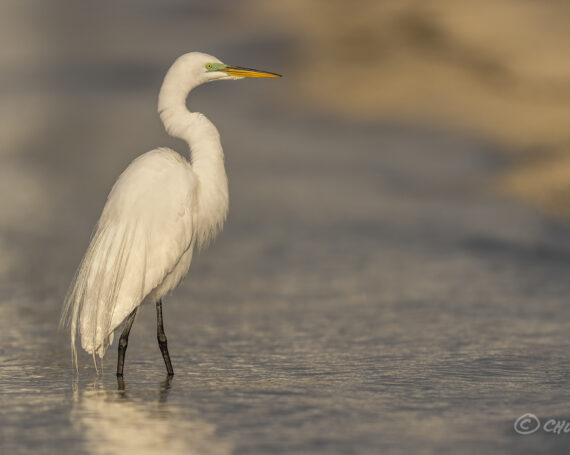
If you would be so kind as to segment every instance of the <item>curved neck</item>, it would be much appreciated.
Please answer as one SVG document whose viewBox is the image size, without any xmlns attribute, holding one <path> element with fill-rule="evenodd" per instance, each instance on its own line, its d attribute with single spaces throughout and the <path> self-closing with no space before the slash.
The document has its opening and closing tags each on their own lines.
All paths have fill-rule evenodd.
<svg viewBox="0 0 570 455">
<path fill-rule="evenodd" d="M 167 73 L 159 93 L 158 106 L 159 114 L 166 131 L 170 136 L 181 139 L 187 142 L 193 155 L 200 151 L 207 144 L 213 151 L 223 154 L 218 131 L 215 127 L 203 114 L 189 111 L 186 105 L 186 100 L 191 90 L 199 85 L 190 80 L 185 80 L 176 70 L 175 66 Z"/>
<path fill-rule="evenodd" d="M 186 99 L 191 90 L 200 83 L 185 79 L 175 66 L 167 74 L 160 91 L 158 106 L 160 117 L 168 134 L 187 142 L 190 149 L 190 160 L 193 172 L 199 180 L 198 202 L 202 222 L 198 229 L 198 246 L 205 246 L 221 228 L 226 216 L 228 205 L 228 194 L 227 177 L 225 172 L 223 151 L 218 130 L 202 113 L 190 112 L 186 106 Z"/>
</svg>

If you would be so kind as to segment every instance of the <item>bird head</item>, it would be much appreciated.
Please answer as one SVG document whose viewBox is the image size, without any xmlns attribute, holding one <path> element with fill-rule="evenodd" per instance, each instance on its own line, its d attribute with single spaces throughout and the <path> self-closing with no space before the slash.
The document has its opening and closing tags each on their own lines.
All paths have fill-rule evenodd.
<svg viewBox="0 0 570 455">
<path fill-rule="evenodd" d="M 189 77 L 197 83 L 196 85 L 217 80 L 236 80 L 248 77 L 263 78 L 268 78 L 281 77 L 281 75 L 274 73 L 247 68 L 229 65 L 225 64 L 215 57 L 210 55 L 198 52 L 190 52 L 179 57 L 172 68 L 180 69 L 185 73 L 186 77 Z"/>
<path fill-rule="evenodd" d="M 238 80 L 246 77 L 263 78 L 281 77 L 281 75 L 274 73 L 236 66 L 230 66 L 218 61 L 204 63 L 204 67 L 208 76 L 215 78 L 214 80 L 219 79 L 229 79 Z"/>
</svg>

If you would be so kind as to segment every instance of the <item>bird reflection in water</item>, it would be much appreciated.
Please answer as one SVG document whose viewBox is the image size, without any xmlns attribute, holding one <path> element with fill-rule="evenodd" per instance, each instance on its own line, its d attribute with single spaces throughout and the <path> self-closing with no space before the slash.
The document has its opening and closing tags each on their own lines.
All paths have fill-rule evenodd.
<svg viewBox="0 0 570 455">
<path fill-rule="evenodd" d="M 159 397 L 158 401 L 161 403 L 166 403 L 171 386 L 171 383 L 173 379 L 173 376 L 167 375 L 162 383 L 161 383 L 159 391 Z M 117 382 L 117 389 L 119 393 L 119 397 L 126 399 L 129 397 L 126 391 L 126 384 L 123 376 L 116 376 Z"/>
<path fill-rule="evenodd" d="M 73 425 L 80 435 L 86 450 L 90 453 L 99 454 L 115 454 L 127 455 L 131 453 L 141 455 L 158 453 L 181 454 L 226 454 L 231 452 L 231 445 L 215 436 L 216 426 L 203 420 L 190 409 L 181 409 L 167 402 L 172 386 L 172 377 L 167 377 L 159 383 L 157 397 L 155 385 L 150 389 L 137 382 L 137 388 L 129 387 L 127 381 L 122 378 L 117 378 L 117 390 L 109 389 L 102 377 L 98 377 L 90 384 L 81 389 L 76 382 L 74 389 L 74 402 L 71 414 Z"/>
</svg>

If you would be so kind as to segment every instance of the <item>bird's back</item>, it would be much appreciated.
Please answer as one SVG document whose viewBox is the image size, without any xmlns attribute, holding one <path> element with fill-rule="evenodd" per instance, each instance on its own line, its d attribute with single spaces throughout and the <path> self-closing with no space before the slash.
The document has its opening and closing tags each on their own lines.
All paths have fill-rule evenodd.
<svg viewBox="0 0 570 455">
<path fill-rule="evenodd" d="M 146 153 L 135 159 L 121 175 L 111 190 L 87 252 L 72 284 L 66 300 L 66 309 L 71 325 L 73 346 L 76 331 L 79 331 L 83 348 L 89 353 L 103 355 L 107 347 L 111 342 L 114 329 L 150 294 L 155 298 L 160 298 L 174 288 L 185 274 L 189 266 L 194 242 L 197 205 L 197 180 L 188 161 L 172 150 L 161 148 Z"/>
</svg>

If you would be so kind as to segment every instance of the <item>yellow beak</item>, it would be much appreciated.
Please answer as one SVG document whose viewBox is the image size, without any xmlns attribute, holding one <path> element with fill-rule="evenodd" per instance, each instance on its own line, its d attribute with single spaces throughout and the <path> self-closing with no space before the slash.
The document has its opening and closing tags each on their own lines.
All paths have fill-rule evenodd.
<svg viewBox="0 0 570 455">
<path fill-rule="evenodd" d="M 274 73 L 256 70 L 254 69 L 246 68 L 235 66 L 227 66 L 219 71 L 225 72 L 231 76 L 242 77 L 254 77 L 261 78 L 282 77 L 281 75 Z"/>
</svg>

